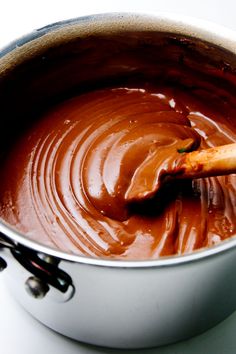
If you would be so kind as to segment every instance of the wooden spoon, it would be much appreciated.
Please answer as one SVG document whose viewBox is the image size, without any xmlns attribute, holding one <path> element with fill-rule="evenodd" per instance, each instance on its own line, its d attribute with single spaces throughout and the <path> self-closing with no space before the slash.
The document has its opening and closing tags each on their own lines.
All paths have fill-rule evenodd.
<svg viewBox="0 0 236 354">
<path fill-rule="evenodd" d="M 140 201 L 148 199 L 153 197 L 165 182 L 176 179 L 192 179 L 215 176 L 226 175 L 233 173 L 236 173 L 236 143 L 234 143 L 198 151 L 194 151 L 186 153 L 181 153 L 174 161 L 172 170 L 164 171 L 158 175 L 158 179 L 146 185 L 140 185 L 140 180 L 134 178 L 132 181 L 132 187 L 128 189 L 125 196 L 125 200 L 128 202 Z M 148 189 L 147 185 L 150 186 Z"/>
</svg>

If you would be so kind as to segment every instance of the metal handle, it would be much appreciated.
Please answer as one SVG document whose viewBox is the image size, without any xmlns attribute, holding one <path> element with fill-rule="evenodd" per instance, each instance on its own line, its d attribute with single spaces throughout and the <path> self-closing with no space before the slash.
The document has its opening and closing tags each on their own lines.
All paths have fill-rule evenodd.
<svg viewBox="0 0 236 354">
<path fill-rule="evenodd" d="M 13 243 L 0 233 L 0 251 L 6 248 L 10 249 L 10 248 L 14 247 Z M 1 257 L 0 258 L 0 272 L 4 270 L 7 266 L 7 262 Z"/>
<path fill-rule="evenodd" d="M 19 244 L 15 244 L 10 240 L 7 239 L 4 235 L 0 234 L 0 250 L 8 249 L 15 260 L 29 272 L 33 275 L 27 279 L 25 283 L 25 288 L 29 294 L 36 298 L 42 298 L 46 295 L 49 290 L 49 285 L 66 295 L 63 301 L 68 301 L 73 295 L 75 290 L 74 289 L 73 283 L 71 278 L 68 274 L 58 267 L 60 262 L 60 259 L 38 252 L 23 246 Z M 0 271 L 4 270 L 7 266 L 7 262 L 0 256 Z"/>
<path fill-rule="evenodd" d="M 0 234 L 0 249 L 3 248 L 13 248 L 15 246 L 14 243 L 1 233 Z"/>
<path fill-rule="evenodd" d="M 3 260 L 0 256 L 0 272 L 4 270 L 7 266 L 7 264 L 4 259 Z"/>
</svg>

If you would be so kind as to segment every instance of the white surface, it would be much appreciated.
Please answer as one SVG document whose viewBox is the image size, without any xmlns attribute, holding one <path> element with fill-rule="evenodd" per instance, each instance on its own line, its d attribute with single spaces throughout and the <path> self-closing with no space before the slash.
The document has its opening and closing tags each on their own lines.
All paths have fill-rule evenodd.
<svg viewBox="0 0 236 354">
<path fill-rule="evenodd" d="M 23 0 L 1 1 L 0 16 L 0 48 L 10 41 L 34 29 L 56 21 L 96 13 L 120 11 L 140 11 L 144 12 L 157 11 L 168 11 L 193 16 L 222 24 L 236 31 L 236 22 L 235 18 L 236 6 L 235 0 L 201 0 L 197 1 L 185 0 L 148 0 L 138 1 L 128 0 L 112 1 L 98 0 L 90 1 L 68 0 L 64 1 L 48 0 L 33 1 Z M 16 304 L 9 294 L 4 284 L 4 277 L 0 273 L 0 354 L 7 354 L 87 354 L 110 353 L 118 354 L 125 352 L 92 347 L 72 341 L 55 333 L 41 325 Z M 149 350 L 141 350 L 140 353 L 145 354 L 230 354 L 236 353 L 236 312 L 233 315 L 216 327 L 200 336 L 184 342 L 170 346 Z M 138 351 L 129 351 L 130 354 Z"/>
</svg>

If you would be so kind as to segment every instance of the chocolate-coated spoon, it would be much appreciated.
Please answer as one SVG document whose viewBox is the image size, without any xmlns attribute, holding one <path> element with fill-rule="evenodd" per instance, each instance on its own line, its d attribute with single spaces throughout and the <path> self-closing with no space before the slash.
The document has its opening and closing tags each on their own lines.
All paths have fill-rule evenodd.
<svg viewBox="0 0 236 354">
<path fill-rule="evenodd" d="M 215 176 L 226 175 L 233 173 L 236 173 L 236 143 L 220 146 L 198 151 L 186 152 L 181 153 L 175 157 L 171 165 L 171 168 L 167 171 L 164 169 L 156 175 L 152 173 L 148 175 L 147 171 L 142 172 L 134 175 L 130 185 L 125 195 L 126 202 L 132 202 L 145 200 L 153 197 L 162 186 L 162 185 L 168 181 L 176 179 L 192 179 Z"/>
</svg>

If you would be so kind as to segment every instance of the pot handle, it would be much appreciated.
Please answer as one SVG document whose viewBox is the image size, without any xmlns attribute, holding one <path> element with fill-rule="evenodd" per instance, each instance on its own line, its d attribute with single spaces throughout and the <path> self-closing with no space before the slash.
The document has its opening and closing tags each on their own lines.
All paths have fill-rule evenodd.
<svg viewBox="0 0 236 354">
<path fill-rule="evenodd" d="M 7 239 L 4 235 L 0 234 L 0 250 L 8 249 L 15 260 L 29 272 L 33 275 L 25 281 L 25 286 L 28 293 L 35 298 L 42 298 L 46 295 L 50 288 L 50 286 L 64 294 L 63 301 L 68 301 L 73 295 L 75 290 L 73 285 L 72 278 L 64 271 L 58 267 L 60 259 L 33 250 L 18 244 L 14 244 L 11 240 Z M 7 262 L 0 256 L 0 271 L 3 271 L 7 266 Z"/>
<path fill-rule="evenodd" d="M 14 244 L 8 239 L 0 233 L 0 252 L 5 249 L 10 249 L 14 247 Z M 1 257 L 0 258 L 0 272 L 4 270 L 7 266 L 7 264 L 5 260 Z"/>
</svg>

